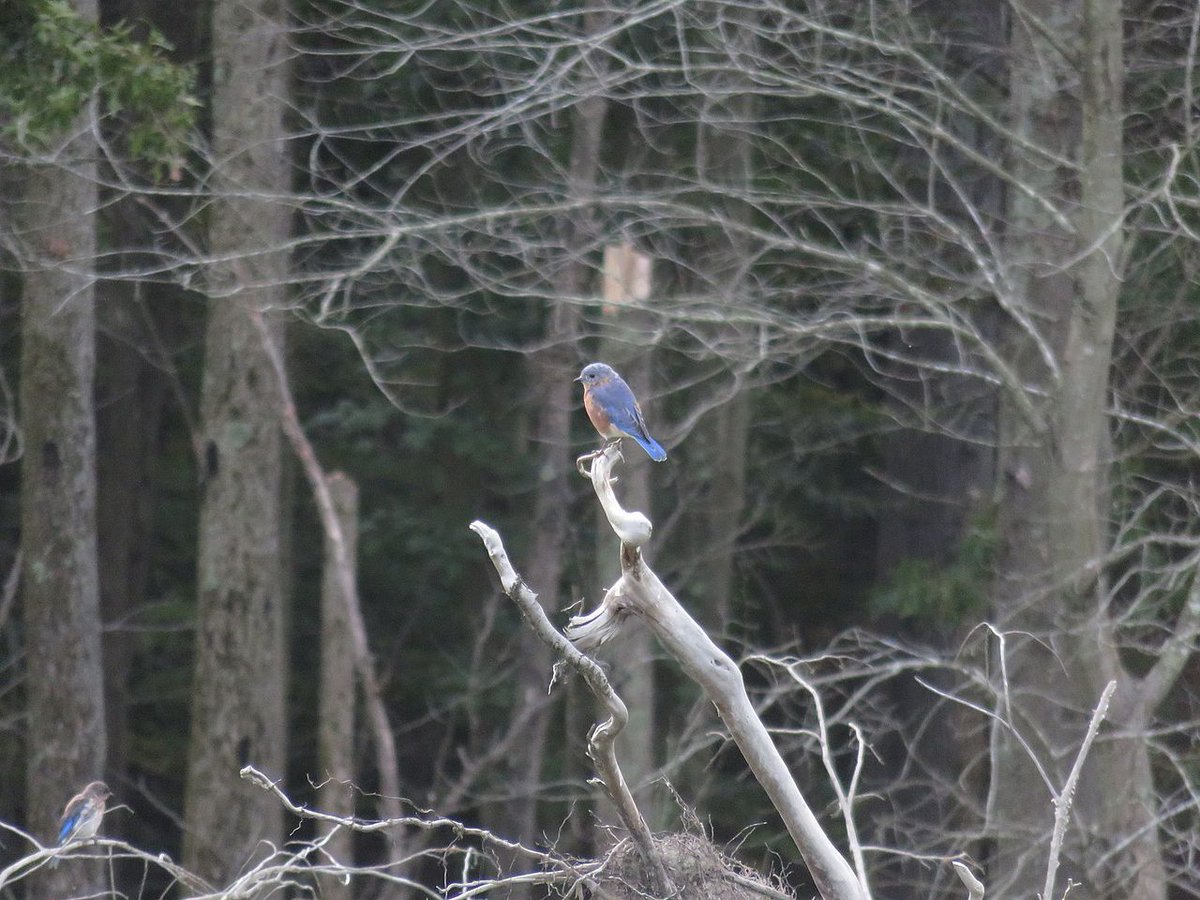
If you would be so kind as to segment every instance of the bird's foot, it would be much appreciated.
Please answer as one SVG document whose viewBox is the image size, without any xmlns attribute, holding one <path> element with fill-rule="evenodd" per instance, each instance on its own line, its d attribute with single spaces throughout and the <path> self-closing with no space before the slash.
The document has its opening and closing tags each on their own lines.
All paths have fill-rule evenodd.
<svg viewBox="0 0 1200 900">
<path fill-rule="evenodd" d="M 592 465 L 596 460 L 603 455 L 604 449 L 602 448 L 579 456 L 576 461 L 577 470 L 586 477 L 590 478 Z"/>
<path fill-rule="evenodd" d="M 621 438 L 609 439 L 597 450 L 582 455 L 576 459 L 577 470 L 586 477 L 590 478 L 592 474 L 592 465 L 599 459 L 611 453 L 621 460 L 625 459 L 620 450 Z M 615 484 L 618 480 L 617 476 L 611 476 L 610 480 Z"/>
<path fill-rule="evenodd" d="M 617 460 L 624 461 L 624 456 L 620 449 L 622 440 L 620 437 L 608 440 L 600 452 L 603 454 L 613 453 Z M 609 481 L 614 484 L 619 481 L 619 477 L 615 475 L 609 475 Z"/>
</svg>

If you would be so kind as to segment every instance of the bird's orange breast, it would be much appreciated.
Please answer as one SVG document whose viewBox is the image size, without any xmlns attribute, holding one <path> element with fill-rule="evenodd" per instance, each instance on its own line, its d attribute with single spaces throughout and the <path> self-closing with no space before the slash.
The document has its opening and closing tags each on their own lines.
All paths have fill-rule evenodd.
<svg viewBox="0 0 1200 900">
<path fill-rule="evenodd" d="M 595 429 L 604 437 L 615 437 L 620 434 L 613 426 L 609 415 L 595 397 L 590 389 L 585 388 L 584 397 L 584 406 L 588 416 Z"/>
</svg>

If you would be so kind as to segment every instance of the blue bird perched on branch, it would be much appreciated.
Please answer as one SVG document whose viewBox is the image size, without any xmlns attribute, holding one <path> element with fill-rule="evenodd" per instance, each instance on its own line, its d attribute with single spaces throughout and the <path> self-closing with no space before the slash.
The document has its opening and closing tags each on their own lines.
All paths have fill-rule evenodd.
<svg viewBox="0 0 1200 900">
<path fill-rule="evenodd" d="M 650 436 L 639 405 L 633 393 L 625 381 L 607 364 L 596 362 L 586 366 L 575 380 L 583 384 L 585 409 L 591 422 L 601 436 L 610 440 L 626 436 L 632 438 L 656 463 L 667 459 L 666 451 Z"/>
<path fill-rule="evenodd" d="M 112 795 L 106 784 L 100 781 L 95 781 L 90 783 L 66 804 L 58 824 L 57 843 L 59 847 L 64 847 L 68 844 L 93 838 L 96 834 L 106 810 L 106 802 Z"/>
</svg>

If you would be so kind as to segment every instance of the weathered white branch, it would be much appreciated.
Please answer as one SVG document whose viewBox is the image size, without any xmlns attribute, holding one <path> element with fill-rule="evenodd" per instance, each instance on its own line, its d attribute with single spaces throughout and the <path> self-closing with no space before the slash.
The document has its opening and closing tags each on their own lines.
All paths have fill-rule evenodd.
<svg viewBox="0 0 1200 900">
<path fill-rule="evenodd" d="M 968 891 L 968 900 L 983 900 L 985 893 L 985 886 L 970 870 L 964 863 L 957 861 L 952 861 L 952 865 L 960 880 Z"/>
<path fill-rule="evenodd" d="M 801 854 L 818 889 L 825 900 L 868 900 L 868 890 L 819 824 L 747 694 L 740 668 L 706 633 L 644 563 L 637 545 L 622 540 L 621 555 L 622 576 L 607 593 L 603 606 L 611 609 L 610 617 L 616 619 L 619 614 L 635 613 L 645 621 L 667 651 L 702 689 L 718 711 L 755 776 L 777 810 Z M 620 508 L 611 489 L 611 469 L 619 454 L 610 446 L 595 457 L 589 470 L 580 469 L 592 482 L 608 517 L 619 537 L 618 523 L 626 523 L 631 515 Z"/>
<path fill-rule="evenodd" d="M 586 652 L 596 649 L 618 634 L 622 624 L 632 612 L 623 599 L 619 580 L 606 593 L 600 604 L 590 613 L 572 617 L 565 628 L 566 635 L 577 649 Z"/>
<path fill-rule="evenodd" d="M 599 780 L 615 806 L 622 823 L 630 834 L 655 882 L 655 888 L 663 896 L 673 896 L 676 890 L 654 845 L 651 833 L 635 803 L 616 758 L 615 739 L 628 723 L 628 710 L 598 664 L 578 650 L 549 620 L 536 595 L 516 572 L 509 559 L 499 533 L 478 519 L 469 526 L 480 537 L 500 579 L 503 590 L 516 604 L 536 634 L 568 665 L 581 674 L 592 692 L 609 713 L 609 718 L 593 726 L 588 737 L 589 755 L 594 762 Z"/>
<path fill-rule="evenodd" d="M 622 543 L 640 548 L 648 542 L 652 534 L 652 523 L 642 512 L 624 510 L 616 497 L 612 484 L 611 469 L 622 458 L 618 443 L 612 443 L 593 454 L 586 455 L 577 459 L 577 466 L 580 472 L 591 481 L 610 525 Z"/>
<path fill-rule="evenodd" d="M 865 747 L 861 732 L 856 726 L 851 725 L 857 746 L 856 763 L 849 790 L 842 786 L 831 749 L 829 730 L 821 695 L 813 685 L 798 672 L 796 667 L 788 666 L 788 673 L 810 696 L 817 719 L 816 735 L 822 760 L 841 811 L 855 870 L 861 882 L 865 884 L 867 876 L 865 860 L 854 817 L 855 796 L 862 769 Z"/>
</svg>

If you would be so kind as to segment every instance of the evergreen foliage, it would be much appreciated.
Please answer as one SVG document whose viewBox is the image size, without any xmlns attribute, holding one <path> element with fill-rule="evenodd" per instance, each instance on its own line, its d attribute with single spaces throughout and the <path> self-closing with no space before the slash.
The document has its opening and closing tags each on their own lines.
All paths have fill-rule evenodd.
<svg viewBox="0 0 1200 900">
<path fill-rule="evenodd" d="M 132 26 L 122 24 L 105 29 L 80 17 L 66 0 L 11 0 L 0 26 L 0 135 L 11 144 L 37 154 L 50 147 L 94 97 L 104 115 L 123 118 L 123 141 L 129 155 L 150 165 L 157 176 L 174 170 L 182 163 L 199 104 L 194 95 L 195 76 L 191 67 L 169 61 L 170 44 L 153 28 L 143 42 L 134 38 Z"/>
</svg>

